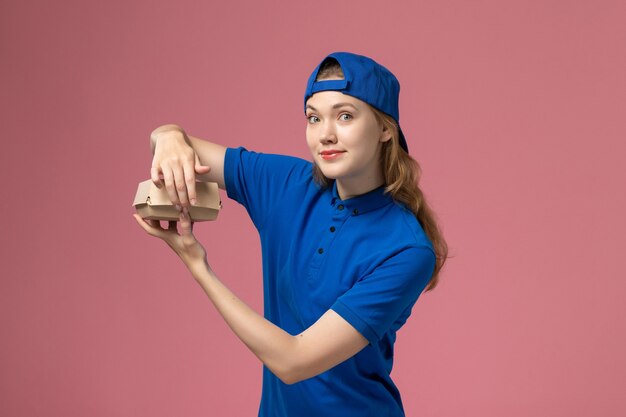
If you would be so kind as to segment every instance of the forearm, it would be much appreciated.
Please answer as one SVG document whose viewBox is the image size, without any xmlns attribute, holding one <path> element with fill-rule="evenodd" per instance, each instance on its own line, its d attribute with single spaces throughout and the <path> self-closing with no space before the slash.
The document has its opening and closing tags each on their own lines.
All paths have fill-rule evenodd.
<svg viewBox="0 0 626 417">
<path fill-rule="evenodd" d="M 294 376 L 295 363 L 297 356 L 296 352 L 298 342 L 297 338 L 289 334 L 260 315 L 248 306 L 226 287 L 209 268 L 199 267 L 192 271 L 194 276 L 225 321 L 242 342 L 277 376 L 286 383 L 295 383 Z"/>
<path fill-rule="evenodd" d="M 289 384 L 313 377 L 328 370 L 356 354 L 368 344 L 368 340 L 347 321 L 335 311 L 329 309 L 314 323 L 300 333 L 293 336 L 267 320 L 250 308 L 221 283 L 207 263 L 207 255 L 205 250 L 192 233 L 192 223 L 185 208 L 180 214 L 180 233 L 173 228 L 164 229 L 158 221 L 141 219 L 136 213 L 134 216 L 140 226 L 150 234 L 164 240 L 180 258 L 203 289 L 220 314 L 235 333 L 264 364 L 282 381 Z"/>
</svg>

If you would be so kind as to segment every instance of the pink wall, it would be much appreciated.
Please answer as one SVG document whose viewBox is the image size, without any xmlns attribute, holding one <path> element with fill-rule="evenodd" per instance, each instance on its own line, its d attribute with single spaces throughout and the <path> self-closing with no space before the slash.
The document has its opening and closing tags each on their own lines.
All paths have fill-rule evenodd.
<svg viewBox="0 0 626 417">
<path fill-rule="evenodd" d="M 149 177 L 148 135 L 158 124 L 179 123 L 191 134 L 228 145 L 306 157 L 302 95 L 309 72 L 327 52 L 343 49 L 370 55 L 390 68 L 401 79 L 401 122 L 412 152 L 423 166 L 423 188 L 440 217 L 454 258 L 448 261 L 440 286 L 420 299 L 399 338 L 394 373 L 409 416 L 624 416 L 623 394 L 626 371 L 624 249 L 626 101 L 626 9 L 624 1 L 500 1 L 376 2 L 372 1 L 262 2 L 182 2 L 126 1 L 108 2 L 4 0 L 0 6 L 0 169 L 2 174 L 0 313 L 0 416 L 256 416 L 260 392 L 261 363 L 232 335 L 178 259 L 163 243 L 147 236 L 133 221 L 131 203 L 138 182 Z M 198 225 L 197 234 L 206 245 L 214 269 L 235 292 L 260 311 L 262 305 L 259 242 L 242 208 L 224 196 L 224 209 L 216 223 Z"/>
</svg>

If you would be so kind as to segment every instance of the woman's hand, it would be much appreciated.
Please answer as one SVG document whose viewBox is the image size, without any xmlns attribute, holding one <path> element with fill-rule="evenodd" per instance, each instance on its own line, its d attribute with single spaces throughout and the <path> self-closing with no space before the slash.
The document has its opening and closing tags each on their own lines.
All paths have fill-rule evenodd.
<svg viewBox="0 0 626 417">
<path fill-rule="evenodd" d="M 136 213 L 133 215 L 140 226 L 150 235 L 160 238 L 168 244 L 180 258 L 197 280 L 203 274 L 210 270 L 206 257 L 206 252 L 204 248 L 197 240 L 192 232 L 193 227 L 193 223 L 190 219 L 187 209 L 183 209 L 180 214 L 180 233 L 177 231 L 177 221 L 170 221 L 167 229 L 162 228 L 159 220 L 147 220 L 143 219 Z"/>
<path fill-rule="evenodd" d="M 188 207 L 195 204 L 196 197 L 195 182 L 195 175 L 208 173 L 210 168 L 201 164 L 198 156 L 190 144 L 189 139 L 184 131 L 178 125 L 164 125 L 154 130 L 150 136 L 154 155 L 151 168 L 151 178 L 154 184 L 159 188 L 165 185 L 170 200 L 180 210 L 184 207 Z"/>
</svg>

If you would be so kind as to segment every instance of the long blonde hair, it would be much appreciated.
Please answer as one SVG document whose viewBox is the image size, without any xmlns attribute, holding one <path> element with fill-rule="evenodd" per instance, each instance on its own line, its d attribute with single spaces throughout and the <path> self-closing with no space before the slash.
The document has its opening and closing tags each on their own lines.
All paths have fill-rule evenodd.
<svg viewBox="0 0 626 417">
<path fill-rule="evenodd" d="M 392 117 L 370 106 L 379 124 L 391 132 L 391 140 L 383 142 L 381 152 L 381 162 L 384 176 L 385 190 L 396 201 L 407 207 L 416 217 L 433 246 L 436 258 L 436 263 L 431 279 L 424 291 L 430 291 L 437 286 L 439 279 L 439 274 L 448 257 L 448 246 L 442 233 L 436 216 L 427 202 L 422 191 L 419 186 L 421 175 L 421 168 L 418 162 L 400 146 L 398 125 Z M 322 64 L 315 81 L 333 78 L 345 78 L 339 63 L 335 60 L 330 58 Z M 332 180 L 325 177 L 318 166 L 314 164 L 313 175 L 316 182 L 325 187 L 332 185 Z"/>
</svg>

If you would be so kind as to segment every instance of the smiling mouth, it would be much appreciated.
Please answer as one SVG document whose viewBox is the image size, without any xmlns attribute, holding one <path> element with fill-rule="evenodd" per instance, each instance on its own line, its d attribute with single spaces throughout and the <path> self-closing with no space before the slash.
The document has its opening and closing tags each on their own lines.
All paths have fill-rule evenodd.
<svg viewBox="0 0 626 417">
<path fill-rule="evenodd" d="M 343 154 L 346 151 L 330 150 L 326 150 L 328 151 L 324 151 L 320 152 L 320 156 L 325 160 L 331 160 L 336 158 Z"/>
</svg>

